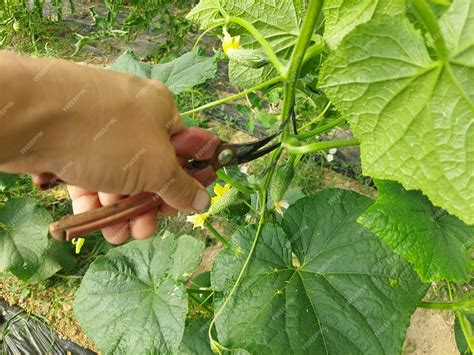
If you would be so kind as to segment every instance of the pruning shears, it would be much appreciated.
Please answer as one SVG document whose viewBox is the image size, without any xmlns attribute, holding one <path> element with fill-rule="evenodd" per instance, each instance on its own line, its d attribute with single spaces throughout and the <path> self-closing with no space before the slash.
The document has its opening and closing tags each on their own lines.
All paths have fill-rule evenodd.
<svg viewBox="0 0 474 355">
<path fill-rule="evenodd" d="M 112 205 L 102 207 L 79 214 L 67 216 L 60 220 L 53 223 L 49 226 L 49 232 L 54 239 L 70 241 L 74 238 L 93 232 L 97 231 L 105 227 L 129 220 L 135 217 L 159 206 L 163 202 L 158 194 L 146 192 L 125 198 Z M 258 140 L 241 144 L 229 143 L 219 139 L 219 142 L 213 156 L 207 160 L 199 160 L 193 159 L 186 162 L 184 166 L 185 170 L 192 175 L 196 172 L 209 166 L 211 166 L 215 171 L 221 168 L 241 164 L 252 161 L 269 153 L 280 146 L 280 142 L 278 142 L 268 145 L 274 138 L 281 134 L 281 130 L 273 134 Z M 39 187 L 43 189 L 47 189 L 55 186 L 63 181 L 53 177 L 50 183 L 43 184 Z"/>
</svg>

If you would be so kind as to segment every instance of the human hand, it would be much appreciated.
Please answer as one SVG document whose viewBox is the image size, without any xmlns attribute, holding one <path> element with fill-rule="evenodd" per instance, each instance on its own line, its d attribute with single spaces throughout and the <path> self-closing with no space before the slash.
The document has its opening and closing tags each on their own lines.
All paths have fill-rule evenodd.
<svg viewBox="0 0 474 355">
<path fill-rule="evenodd" d="M 210 157 L 219 143 L 215 136 L 205 130 L 185 129 L 171 93 L 162 83 L 112 71 L 77 65 L 66 61 L 23 57 L 6 53 L 2 57 L 2 65 L 9 70 L 5 82 L 9 98 L 15 105 L 0 134 L 3 149 L 0 153 L 0 171 L 34 174 L 37 181 L 52 174 L 74 187 L 69 188 L 76 213 L 112 203 L 125 196 L 145 192 L 158 193 L 165 203 L 159 208 L 162 214 L 172 214 L 176 209 L 184 211 L 198 211 L 206 208 L 210 199 L 204 185 L 215 173 L 208 170 L 197 174 L 195 179 L 181 168 L 182 160 L 198 155 L 201 160 Z M 128 227 L 123 225 L 106 228 L 104 232 L 106 239 L 115 244 L 127 240 L 129 231 L 135 238 L 144 238 L 153 233 L 156 210 L 134 219 Z M 34 87 L 30 88 L 24 84 L 33 81 Z M 124 229 L 118 236 L 117 231 Z"/>
<path fill-rule="evenodd" d="M 113 244 L 120 244 L 128 240 L 130 235 L 137 239 L 144 239 L 154 234 L 157 226 L 157 214 L 168 216 L 175 214 L 177 210 L 164 203 L 157 208 L 149 211 L 129 221 L 121 223 L 108 227 L 102 229 L 102 233 L 107 241 Z M 190 159 L 202 160 L 211 158 L 215 148 L 213 142 L 217 142 L 217 137 L 210 132 L 206 130 L 198 128 L 189 128 L 171 137 L 171 142 L 178 156 L 178 161 L 183 164 Z M 127 196 L 90 191 L 72 185 L 68 185 L 69 194 L 72 200 L 74 213 L 76 214 L 89 211 L 100 207 L 109 205 L 117 202 Z M 194 173 L 194 178 L 199 181 L 202 185 L 207 187 L 216 177 L 213 169 L 211 166 Z M 34 184 L 41 186 L 48 183 L 55 177 L 50 174 L 33 175 Z"/>
</svg>

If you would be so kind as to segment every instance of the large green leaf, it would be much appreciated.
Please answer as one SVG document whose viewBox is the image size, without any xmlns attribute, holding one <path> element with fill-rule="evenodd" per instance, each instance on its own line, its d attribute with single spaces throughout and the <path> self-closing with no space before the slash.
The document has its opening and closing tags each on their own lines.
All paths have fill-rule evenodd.
<svg viewBox="0 0 474 355">
<path fill-rule="evenodd" d="M 33 200 L 25 198 L 19 198 L 7 201 L 4 207 L 0 209 L 0 271 L 8 269 L 19 278 L 23 280 L 27 280 L 35 274 L 44 262 L 43 258 L 48 248 L 48 226 L 52 222 L 52 218 L 45 209 L 36 205 Z"/>
<path fill-rule="evenodd" d="M 74 255 L 72 243 L 61 242 L 51 239 L 48 242 L 48 247 L 43 256 L 41 265 L 29 279 L 28 282 L 37 282 L 48 278 L 52 276 L 57 272 L 62 269 L 70 270 L 76 265 L 76 259 Z"/>
<path fill-rule="evenodd" d="M 335 0 L 324 2 L 324 7 L 325 27 L 324 38 L 327 44 L 333 49 L 337 46 L 344 37 L 358 25 L 365 22 L 382 15 L 396 16 L 405 13 L 405 0 Z"/>
<path fill-rule="evenodd" d="M 216 57 L 205 57 L 200 55 L 195 51 L 186 53 L 172 61 L 167 63 L 153 65 L 139 61 L 132 52 L 128 51 L 119 57 L 111 67 L 114 70 L 133 74 L 150 79 L 158 80 L 167 85 L 174 94 L 178 94 L 197 85 L 201 84 L 209 79 L 214 78 L 217 72 Z"/>
<path fill-rule="evenodd" d="M 357 26 L 329 56 L 320 72 L 320 85 L 338 109 L 348 120 L 355 135 L 361 142 L 361 154 L 363 173 L 376 178 L 400 181 L 406 189 L 420 189 L 436 205 L 459 217 L 468 224 L 474 223 L 474 143 L 474 36 L 474 6 L 472 2 L 456 0 L 440 21 L 441 28 L 451 54 L 449 62 L 445 63 L 431 59 L 421 36 L 405 18 L 384 17 Z"/>
<path fill-rule="evenodd" d="M 222 19 L 226 16 L 232 16 L 241 18 L 247 21 L 255 27 L 269 43 L 278 56 L 283 59 L 287 59 L 297 39 L 305 7 L 305 1 L 299 0 L 266 0 L 246 2 L 239 0 L 201 0 L 195 8 L 188 14 L 187 18 L 201 24 L 201 28 L 207 29 L 218 19 Z M 249 87 L 254 86 L 277 74 L 271 64 L 255 69 L 240 65 L 231 60 L 229 68 L 229 78 L 231 83 L 243 87 Z M 260 44 L 246 30 L 233 24 L 229 30 L 232 36 L 240 35 L 242 46 L 248 48 L 261 48 Z"/>
<path fill-rule="evenodd" d="M 204 244 L 189 236 L 177 238 L 167 233 L 163 236 L 151 238 L 144 241 L 134 241 L 110 251 L 93 262 L 84 277 L 75 299 L 74 306 L 78 321 L 87 334 L 104 353 L 124 354 L 153 353 L 168 353 L 177 351 L 183 335 L 187 310 L 187 296 L 183 283 L 190 275 L 199 263 Z"/>
<path fill-rule="evenodd" d="M 217 321 L 217 329 L 220 342 L 227 347 L 234 348 L 241 347 L 253 353 L 294 354 L 394 354 L 400 352 L 411 315 L 427 288 L 419 279 L 408 263 L 394 253 L 376 236 L 355 221 L 371 203 L 370 199 L 356 193 L 344 190 L 325 190 L 315 195 L 299 200 L 287 210 L 283 219 L 283 229 L 274 225 L 265 225 L 249 265 L 236 292 Z M 252 244 L 255 228 L 249 227 L 233 235 L 233 242 L 238 244 L 240 249 L 226 249 L 217 257 L 212 274 L 212 284 L 215 291 L 216 309 L 222 305 L 222 299 L 228 295 Z M 298 262 L 292 262 L 292 252 L 297 256 Z"/>
<path fill-rule="evenodd" d="M 474 226 L 468 226 L 457 218 L 432 205 L 428 199 L 418 191 L 408 191 L 396 182 L 384 181 L 377 181 L 379 195 L 377 201 L 357 220 L 383 239 L 395 252 L 414 264 L 415 269 L 422 280 L 426 282 L 439 281 L 444 279 L 452 281 L 465 282 L 469 280 L 470 262 L 468 247 L 474 247 Z"/>
</svg>

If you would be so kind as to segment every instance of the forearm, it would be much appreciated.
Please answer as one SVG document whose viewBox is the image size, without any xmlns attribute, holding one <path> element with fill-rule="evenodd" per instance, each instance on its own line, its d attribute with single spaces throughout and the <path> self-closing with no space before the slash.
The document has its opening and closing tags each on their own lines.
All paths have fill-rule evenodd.
<svg viewBox="0 0 474 355">
<path fill-rule="evenodd" d="M 65 83 L 65 78 L 60 79 L 60 75 L 65 73 L 65 66 L 70 64 L 58 60 L 37 58 L 29 58 L 6 52 L 0 52 L 0 123 L 0 170 L 15 172 L 32 172 L 37 173 L 48 168 L 48 160 L 45 155 L 58 143 L 61 124 L 66 112 L 62 109 L 67 104 L 67 99 L 72 93 Z M 39 162 L 43 166 L 37 166 Z"/>
</svg>

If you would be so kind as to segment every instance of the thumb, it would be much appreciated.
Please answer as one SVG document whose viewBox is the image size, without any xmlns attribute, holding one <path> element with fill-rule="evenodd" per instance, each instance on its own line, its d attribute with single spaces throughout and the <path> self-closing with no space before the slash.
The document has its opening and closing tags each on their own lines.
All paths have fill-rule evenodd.
<svg viewBox="0 0 474 355">
<path fill-rule="evenodd" d="M 167 183 L 160 188 L 157 192 L 164 201 L 165 203 L 174 208 L 184 211 L 201 211 L 207 208 L 210 202 L 210 197 L 206 189 L 196 180 L 192 177 L 176 162 L 174 173 Z"/>
</svg>

